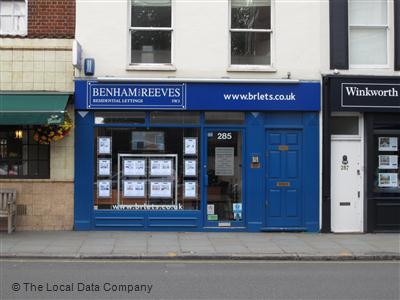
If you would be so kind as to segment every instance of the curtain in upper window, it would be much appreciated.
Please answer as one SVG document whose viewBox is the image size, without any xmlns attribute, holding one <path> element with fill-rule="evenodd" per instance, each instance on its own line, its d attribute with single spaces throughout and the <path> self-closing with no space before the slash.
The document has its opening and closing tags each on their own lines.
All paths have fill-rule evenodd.
<svg viewBox="0 0 400 300">
<path fill-rule="evenodd" d="M 0 3 L 0 34 L 15 35 L 24 35 L 27 33 L 27 29 L 26 22 L 27 24 L 26 16 L 26 12 L 27 10 L 26 5 L 26 1 L 20 0 L 6 1 L 2 0 Z"/>
</svg>

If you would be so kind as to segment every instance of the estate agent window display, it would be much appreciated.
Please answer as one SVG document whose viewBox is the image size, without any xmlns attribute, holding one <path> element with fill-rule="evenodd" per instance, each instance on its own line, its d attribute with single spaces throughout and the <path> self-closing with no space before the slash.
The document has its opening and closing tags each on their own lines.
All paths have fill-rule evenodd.
<svg viewBox="0 0 400 300">
<path fill-rule="evenodd" d="M 95 174 L 95 209 L 108 209 L 119 210 L 123 209 L 144 210 L 196 210 L 200 209 L 199 184 L 199 146 L 200 128 L 173 128 L 157 127 L 153 128 L 141 127 L 97 127 L 95 131 L 97 150 L 95 154 L 97 167 Z"/>
<path fill-rule="evenodd" d="M 376 196 L 385 196 L 392 195 L 398 197 L 400 196 L 400 177 L 399 160 L 400 152 L 399 148 L 400 138 L 400 128 L 396 129 L 384 128 L 380 126 L 375 126 L 374 133 L 374 144 L 377 147 L 374 149 L 375 157 L 375 163 L 374 184 L 373 191 Z"/>
</svg>

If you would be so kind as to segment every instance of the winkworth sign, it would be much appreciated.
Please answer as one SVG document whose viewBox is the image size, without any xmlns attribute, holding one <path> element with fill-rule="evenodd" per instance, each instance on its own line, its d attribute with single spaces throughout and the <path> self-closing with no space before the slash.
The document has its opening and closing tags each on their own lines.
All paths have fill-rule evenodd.
<svg viewBox="0 0 400 300">
<path fill-rule="evenodd" d="M 341 102 L 342 107 L 377 107 L 396 108 L 400 108 L 400 84 L 380 83 L 342 83 L 341 89 L 342 97 L 342 104 Z"/>
<path fill-rule="evenodd" d="M 332 111 L 347 111 L 370 112 L 400 112 L 400 77 L 390 76 L 357 76 L 351 75 L 349 76 L 326 76 L 324 79 L 324 83 L 327 88 L 329 103 Z"/>
<path fill-rule="evenodd" d="M 130 109 L 163 110 L 239 110 L 243 111 L 260 110 L 275 110 L 320 111 L 320 84 L 316 82 L 259 84 L 239 83 L 143 83 L 106 83 L 102 82 L 78 80 L 75 84 L 75 108 L 81 110 L 119 110 Z"/>
</svg>

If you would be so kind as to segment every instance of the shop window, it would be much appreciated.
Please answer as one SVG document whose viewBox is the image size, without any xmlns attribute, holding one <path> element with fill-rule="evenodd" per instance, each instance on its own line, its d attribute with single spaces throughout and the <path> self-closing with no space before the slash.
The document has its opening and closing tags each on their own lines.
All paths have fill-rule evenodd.
<svg viewBox="0 0 400 300">
<path fill-rule="evenodd" d="M 125 123 L 134 124 L 144 124 L 145 122 L 145 116 L 146 116 L 145 112 L 137 111 L 135 112 L 103 112 L 95 113 L 95 124 L 127 124 Z"/>
<path fill-rule="evenodd" d="M 50 157 L 50 149 L 49 145 L 42 145 L 33 139 L 34 131 L 32 127 L 25 127 L 3 126 L 0 129 L 0 178 L 50 178 L 50 169 L 49 165 Z"/>
<path fill-rule="evenodd" d="M 200 128 L 152 128 L 142 127 L 130 128 L 96 127 L 95 178 L 94 187 L 95 209 L 128 210 L 198 210 L 200 206 L 200 156 L 199 152 L 200 146 Z"/>
<path fill-rule="evenodd" d="M 332 117 L 331 118 L 331 134 L 334 135 L 359 135 L 359 120 L 358 116 L 334 116 Z"/>
<path fill-rule="evenodd" d="M 185 124 L 189 125 L 190 124 L 195 125 L 200 123 L 200 114 L 197 112 L 181 112 L 161 111 L 150 112 L 150 120 L 152 124 Z"/>
<path fill-rule="evenodd" d="M 231 25 L 230 29 L 231 45 L 231 65 L 271 65 L 271 37 L 272 33 L 271 22 L 271 0 L 231 0 Z"/>
<path fill-rule="evenodd" d="M 131 44 L 131 64 L 171 64 L 171 59 L 172 24 L 171 21 L 171 0 L 131 0 L 131 22 L 130 26 Z"/>
<path fill-rule="evenodd" d="M 235 125 L 244 124 L 245 122 L 245 114 L 242 112 L 229 112 L 223 111 L 225 112 L 205 112 L 205 123 L 208 124 L 230 124 Z"/>
<path fill-rule="evenodd" d="M 27 4 L 25 0 L 9 0 L 3 1 L 4 0 L 0 1 L 0 34 L 7 35 L 27 35 Z"/>
<path fill-rule="evenodd" d="M 388 30 L 388 1 L 386 0 L 365 1 L 355 0 L 349 0 L 349 47 L 350 51 L 349 55 L 350 59 L 350 65 L 357 66 L 372 66 L 386 66 L 388 62 L 387 48 Z"/>
<path fill-rule="evenodd" d="M 399 148 L 400 138 L 400 126 L 375 125 L 374 132 L 374 144 L 375 148 L 373 151 L 375 158 L 374 190 L 375 195 L 385 197 L 392 195 L 398 197 L 400 194 L 400 169 L 399 160 L 400 152 Z"/>
</svg>

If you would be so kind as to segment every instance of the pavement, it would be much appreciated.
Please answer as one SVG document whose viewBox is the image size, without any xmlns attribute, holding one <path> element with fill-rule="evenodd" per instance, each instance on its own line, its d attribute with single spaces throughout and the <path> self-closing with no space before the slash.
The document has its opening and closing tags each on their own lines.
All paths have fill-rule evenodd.
<svg viewBox="0 0 400 300">
<path fill-rule="evenodd" d="M 49 231 L 47 232 L 15 232 L 11 234 L 0 233 L 0 258 L 85 259 L 164 259 L 185 260 L 209 259 L 277 260 L 400 260 L 400 233 L 360 234 L 332 234 L 310 233 L 248 233 L 172 232 L 141 232 L 119 231 Z"/>
</svg>

